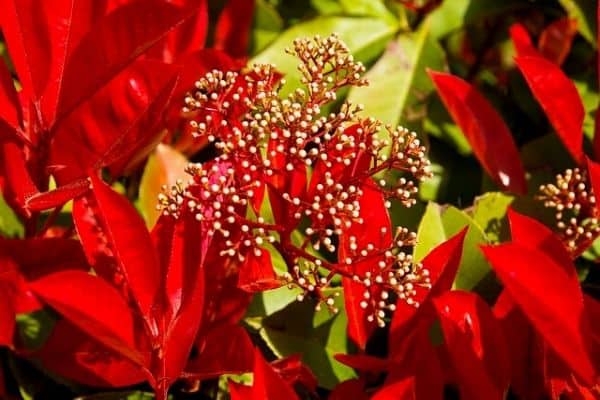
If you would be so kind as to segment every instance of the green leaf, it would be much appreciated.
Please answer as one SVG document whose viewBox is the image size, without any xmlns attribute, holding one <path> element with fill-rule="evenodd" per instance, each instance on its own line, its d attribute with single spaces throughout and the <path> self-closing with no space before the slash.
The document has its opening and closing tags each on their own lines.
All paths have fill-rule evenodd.
<svg viewBox="0 0 600 400">
<path fill-rule="evenodd" d="M 252 54 L 256 54 L 273 42 L 284 28 L 284 22 L 274 6 L 265 0 L 257 0 L 255 5 L 254 24 L 252 32 Z"/>
<path fill-rule="evenodd" d="M 559 1 L 570 17 L 576 19 L 578 30 L 583 37 L 595 48 L 597 47 L 596 38 L 596 32 L 597 28 L 596 23 L 596 6 L 597 2 L 592 0 L 559 0 Z"/>
<path fill-rule="evenodd" d="M 27 350 L 32 351 L 40 349 L 43 345 L 51 333 L 55 322 L 49 312 L 44 310 L 41 310 L 26 314 L 19 314 L 16 316 L 17 330 L 24 345 Z"/>
<path fill-rule="evenodd" d="M 515 200 L 514 196 L 498 192 L 490 192 L 484 194 L 476 199 L 473 206 L 472 217 L 474 222 L 482 228 L 488 240 L 492 242 L 498 242 L 508 238 L 509 234 L 506 218 L 506 214 L 509 206 Z"/>
<path fill-rule="evenodd" d="M 420 261 L 435 247 L 460 231 L 465 227 L 469 228 L 464 242 L 461 263 L 454 284 L 454 288 L 468 290 L 473 288 L 490 272 L 490 267 L 479 248 L 480 245 L 490 243 L 477 223 L 464 212 L 454 207 L 442 207 L 434 203 L 429 203 L 428 207 L 417 232 L 417 244 L 414 250 L 415 261 Z"/>
<path fill-rule="evenodd" d="M 325 307 L 318 311 L 314 311 L 314 305 L 309 301 L 292 303 L 284 309 L 263 320 L 259 331 L 261 337 L 272 351 L 279 357 L 284 357 L 294 354 L 302 354 L 302 360 L 315 374 L 321 386 L 328 389 L 332 388 L 338 383 L 356 376 L 352 369 L 336 361 L 334 355 L 340 353 L 348 353 L 350 344 L 346 333 L 347 319 L 344 313 L 331 314 Z M 341 295 L 336 300 L 336 305 L 341 311 L 343 308 L 343 299 Z"/>
<path fill-rule="evenodd" d="M 341 39 L 345 42 L 356 59 L 365 62 L 372 60 L 380 54 L 388 40 L 396 31 L 397 25 L 378 18 L 358 18 L 331 16 L 322 16 L 295 25 L 285 31 L 268 47 L 252 59 L 250 64 L 259 63 L 271 63 L 276 65 L 278 69 L 285 74 L 286 84 L 281 92 L 286 95 L 300 86 L 300 76 L 297 70 L 298 60 L 285 53 L 285 49 L 292 46 L 294 39 L 301 37 L 311 37 L 317 34 L 327 36 L 334 32 L 338 33 Z"/>
<path fill-rule="evenodd" d="M 360 103 L 364 105 L 364 115 L 381 120 L 385 124 L 395 126 L 402 121 L 410 121 L 409 111 L 417 112 L 411 108 L 416 107 L 425 96 L 432 92 L 434 88 L 426 73 L 427 67 L 439 70 L 445 69 L 445 59 L 444 52 L 436 41 L 432 40 L 429 34 L 429 24 L 424 22 L 418 32 L 409 32 L 401 34 L 396 40 L 389 43 L 385 52 L 365 76 L 370 82 L 369 86 L 351 88 L 347 99 L 354 103 Z"/>
<path fill-rule="evenodd" d="M 0 235 L 7 237 L 23 237 L 24 233 L 24 230 L 23 226 L 15 213 L 5 201 L 2 195 L 0 193 Z"/>
<path fill-rule="evenodd" d="M 140 184 L 139 193 L 139 206 L 144 217 L 148 227 L 152 227 L 156 222 L 159 216 L 159 213 L 156 208 L 158 195 L 161 191 L 161 185 L 173 186 L 179 180 L 185 181 L 188 176 L 184 171 L 188 164 L 188 161 L 186 157 L 173 148 L 165 144 L 159 144 L 150 156 L 144 169 Z"/>
</svg>

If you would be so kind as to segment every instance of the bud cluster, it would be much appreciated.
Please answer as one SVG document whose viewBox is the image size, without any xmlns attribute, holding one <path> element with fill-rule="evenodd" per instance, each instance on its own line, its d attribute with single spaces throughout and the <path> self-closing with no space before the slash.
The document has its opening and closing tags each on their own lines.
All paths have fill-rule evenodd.
<svg viewBox="0 0 600 400">
<path fill-rule="evenodd" d="M 587 172 L 576 168 L 566 170 L 564 174 L 557 174 L 555 184 L 541 185 L 538 198 L 543 201 L 545 206 L 555 210 L 556 227 L 564 243 L 569 251 L 576 254 L 600 234 L 600 227 L 596 210 L 596 200 L 588 181 Z"/>
<path fill-rule="evenodd" d="M 407 252 L 414 245 L 415 235 L 402 227 L 389 243 L 378 238 L 361 239 L 349 233 L 368 225 L 381 227 L 382 235 L 391 232 L 386 208 L 395 200 L 408 207 L 414 205 L 419 181 L 431 176 L 426 151 L 415 133 L 402 128 L 383 127 L 379 121 L 359 116 L 363 106 L 344 102 L 335 113 L 323 114 L 322 107 L 336 99 L 336 92 L 342 87 L 366 85 L 363 64 L 354 60 L 336 34 L 325 38 L 297 39 L 288 53 L 300 59 L 299 69 L 304 89 L 297 89 L 285 97 L 279 95 L 284 81 L 273 65 L 257 65 L 246 71 L 235 72 L 211 71 L 195 83 L 195 90 L 186 96 L 183 112 L 196 136 L 206 138 L 218 152 L 217 158 L 203 164 L 191 164 L 186 171 L 190 176 L 189 181 L 163 190 L 158 207 L 164 214 L 177 218 L 192 217 L 206 225 L 211 233 L 222 240 L 212 241 L 222 246 L 221 257 L 234 257 L 242 263 L 250 257 L 260 255 L 268 242 L 286 261 L 288 271 L 280 278 L 282 283 L 302 290 L 299 300 L 312 296 L 335 312 L 334 299 L 323 294 L 336 274 L 365 286 L 364 308 L 372 311 L 368 320 L 383 325 L 386 310 L 393 311 L 395 299 L 404 299 L 407 303 L 418 305 L 413 299 L 417 287 L 427 288 L 429 284 L 428 271 L 414 262 Z M 385 215 L 385 220 L 365 220 L 366 207 L 380 207 L 365 200 L 366 191 L 377 193 L 382 197 L 380 215 Z M 340 242 L 346 242 L 348 249 L 340 249 Z M 301 241 L 292 239 L 303 233 Z"/>
</svg>

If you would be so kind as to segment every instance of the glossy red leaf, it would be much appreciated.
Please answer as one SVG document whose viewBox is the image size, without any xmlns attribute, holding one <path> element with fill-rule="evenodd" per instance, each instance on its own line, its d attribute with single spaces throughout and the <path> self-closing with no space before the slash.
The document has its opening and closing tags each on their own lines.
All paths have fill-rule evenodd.
<svg viewBox="0 0 600 400">
<path fill-rule="evenodd" d="M 271 400 L 288 399 L 292 400 L 299 399 L 293 388 L 286 383 L 265 360 L 257 347 L 254 353 L 254 366 L 253 370 L 254 374 L 254 379 L 252 388 L 253 400 Z"/>
<path fill-rule="evenodd" d="M 415 381 L 413 377 L 408 377 L 385 386 L 376 393 L 370 400 L 417 400 L 415 389 Z"/>
<path fill-rule="evenodd" d="M 525 178 L 525 172 L 515 142 L 509 129 L 501 117 L 486 99 L 469 83 L 457 77 L 444 73 L 429 71 L 429 75 L 434 83 L 441 98 L 453 119 L 461 129 L 471 146 L 475 155 L 485 170 L 500 187 L 518 194 L 525 194 L 527 189 Z"/>
<path fill-rule="evenodd" d="M 161 139 L 163 134 L 158 127 L 172 95 L 177 79 L 174 67 L 152 60 L 142 60 L 135 63 L 119 75 L 89 100 L 79 107 L 57 127 L 51 155 L 51 164 L 60 167 L 55 174 L 58 182 L 62 185 L 82 177 L 89 168 L 97 169 L 110 165 L 112 175 L 117 176 L 146 157 Z"/>
<path fill-rule="evenodd" d="M 49 26 L 43 2 L 39 0 L 1 0 L 0 5 L 0 25 L 9 50 L 9 54 L 17 72 L 20 82 L 28 96 L 32 96 L 35 100 L 39 101 L 49 78 L 50 69 L 51 49 L 49 31 L 53 28 Z"/>
<path fill-rule="evenodd" d="M 248 55 L 248 50 L 250 34 L 253 19 L 254 9 L 254 0 L 228 0 L 218 19 L 215 29 L 215 35 L 213 47 L 219 50 L 222 50 L 234 57 L 240 58 Z"/>
<path fill-rule="evenodd" d="M 246 254 L 244 262 L 241 263 L 239 272 L 238 287 L 250 293 L 272 289 L 282 286 L 285 282 L 278 278 L 273 268 L 271 254 L 267 249 L 261 248 L 256 248 L 256 250 L 251 250 Z"/>
<path fill-rule="evenodd" d="M 516 58 L 516 63 L 528 84 L 533 94 L 542 107 L 561 140 L 574 159 L 580 164 L 585 160 L 582 147 L 583 141 L 583 133 L 582 129 L 585 113 L 582 101 L 573 83 L 560 69 L 557 65 L 541 57 L 522 56 Z"/>
<path fill-rule="evenodd" d="M 17 211 L 26 216 L 30 214 L 25 207 L 26 201 L 31 197 L 39 192 L 30 175 L 22 148 L 12 141 L 4 141 L 0 143 L 0 171 L 5 180 L 3 195 L 7 202 Z M 0 120 L 0 131 L 2 128 L 2 124 Z"/>
<path fill-rule="evenodd" d="M 6 65 L 3 61 L 0 61 L 0 119 L 2 119 L 13 128 L 16 129 L 21 125 L 22 116 L 21 109 L 12 77 Z"/>
<path fill-rule="evenodd" d="M 508 214 L 512 241 L 529 248 L 536 249 L 551 255 L 556 260 L 559 265 L 568 266 L 572 265 L 572 261 L 569 254 L 559 238 L 547 227 L 538 221 L 528 216 L 518 213 L 509 207 Z M 569 268 L 565 267 L 565 271 L 572 275 L 576 283 L 578 280 L 574 267 Z"/>
<path fill-rule="evenodd" d="M 77 197 L 83 194 L 89 190 L 90 184 L 88 178 L 82 178 L 61 186 L 56 189 L 46 192 L 37 193 L 27 198 L 25 202 L 25 209 L 32 211 L 39 211 L 51 209 L 63 205 L 72 199 Z"/>
<path fill-rule="evenodd" d="M 589 328 L 585 319 L 581 290 L 577 282 L 573 280 L 563 266 L 558 265 L 556 261 L 543 252 L 515 243 L 509 243 L 494 247 L 489 246 L 483 247 L 483 252 L 511 296 L 523 311 L 531 323 L 557 353 L 573 370 L 580 378 L 587 382 L 592 382 L 595 370 L 589 357 L 587 346 Z"/>
<path fill-rule="evenodd" d="M 32 355 L 40 361 L 43 367 L 61 376 L 79 383 L 95 387 L 123 387 L 140 383 L 145 380 L 145 375 L 140 367 L 95 340 L 90 336 L 65 320 L 60 320 L 55 325 L 49 337 L 42 348 Z"/>
<path fill-rule="evenodd" d="M 103 230 L 109 241 L 111 249 L 120 267 L 119 272 L 123 274 L 126 284 L 130 289 L 143 315 L 149 317 L 151 309 L 155 302 L 159 286 L 159 268 L 157 255 L 146 227 L 141 217 L 127 199 L 114 191 L 99 178 L 95 174 L 91 174 L 92 192 L 97 205 L 98 213 L 97 217 L 101 222 Z M 98 245 L 94 240 L 83 244 L 84 246 L 93 248 Z M 76 218 L 75 222 L 77 227 L 88 222 Z"/>
<path fill-rule="evenodd" d="M 518 23 L 516 23 L 510 26 L 509 32 L 515 49 L 518 56 L 538 56 L 539 53 L 532 43 L 530 36 L 528 32 L 524 26 Z"/>
<path fill-rule="evenodd" d="M 568 17 L 564 17 L 554 21 L 543 30 L 538 41 L 538 48 L 540 52 L 545 58 L 559 66 L 564 62 L 571 48 L 573 40 L 577 33 L 577 20 Z"/>
<path fill-rule="evenodd" d="M 60 95 L 57 118 L 69 112 L 79 103 L 89 97 L 168 33 L 182 23 L 197 11 L 197 5 L 181 8 L 159 0 L 136 0 L 116 9 L 97 23 L 92 31 L 84 36 L 65 64 L 64 76 L 70 78 L 64 82 Z"/>
<path fill-rule="evenodd" d="M 13 340 L 13 336 L 15 325 L 15 315 L 16 313 L 14 301 L 15 293 L 17 289 L 15 280 L 16 276 L 15 271 L 17 268 L 13 260 L 7 257 L 3 256 L 0 259 L 0 295 L 3 299 L 0 303 L 0 346 L 12 346 Z"/>
<path fill-rule="evenodd" d="M 228 384 L 229 393 L 231 400 L 253 400 L 254 398 L 253 396 L 252 387 L 239 383 L 234 382 L 230 380 Z"/>
<path fill-rule="evenodd" d="M 337 361 L 357 370 L 371 372 L 382 372 L 387 371 L 394 365 L 390 360 L 372 356 L 365 354 L 358 354 L 354 355 L 344 354 L 337 354 L 334 356 Z"/>
<path fill-rule="evenodd" d="M 318 382 L 316 377 L 308 367 L 301 362 L 302 356 L 301 354 L 293 354 L 293 355 L 280 359 L 275 360 L 270 364 L 275 370 L 290 386 L 294 387 L 298 384 L 302 386 L 313 393 L 316 393 Z"/>
<path fill-rule="evenodd" d="M 510 379 L 510 371 L 507 347 L 498 322 L 485 302 L 476 294 L 460 291 L 448 292 L 432 300 L 440 320 L 445 346 L 449 354 L 453 370 L 458 380 L 459 389 L 462 394 L 461 398 L 470 399 L 493 399 L 502 400 Z"/>
<path fill-rule="evenodd" d="M 143 358 L 136 348 L 132 314 L 126 302 L 117 290 L 100 278 L 93 276 L 81 271 L 72 270 L 59 272 L 46 276 L 35 281 L 30 284 L 31 289 L 45 302 L 55 309 L 73 324 L 100 342 L 138 364 L 144 364 Z"/>
</svg>

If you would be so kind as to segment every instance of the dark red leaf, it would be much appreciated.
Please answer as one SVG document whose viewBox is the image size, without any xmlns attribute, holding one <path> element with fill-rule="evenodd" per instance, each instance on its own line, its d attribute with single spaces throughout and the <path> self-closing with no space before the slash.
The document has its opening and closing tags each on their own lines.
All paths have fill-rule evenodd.
<svg viewBox="0 0 600 400">
<path fill-rule="evenodd" d="M 210 332 L 207 336 L 202 338 L 198 342 L 197 348 L 198 354 L 189 361 L 185 369 L 185 376 L 191 377 L 202 380 L 214 378 L 224 374 L 239 374 L 252 371 L 253 367 L 253 356 L 254 350 L 253 345 L 246 331 L 243 327 L 235 325 L 236 326 L 223 326 Z"/>
<path fill-rule="evenodd" d="M 465 81 L 452 75 L 433 71 L 428 71 L 443 102 L 454 120 L 461 129 L 469 142 L 477 158 L 485 170 L 499 186 L 518 194 L 525 194 L 527 188 L 525 178 L 525 174 L 515 142 L 509 129 L 501 117 L 484 97 L 471 85 Z"/>
<path fill-rule="evenodd" d="M 15 325 L 15 317 L 16 311 L 14 302 L 15 302 L 14 298 L 16 294 L 17 287 L 16 276 L 15 272 L 17 267 L 12 259 L 2 256 L 4 257 L 0 257 L 0 296 L 2 296 L 2 300 L 0 303 L 0 346 L 12 346 L 13 340 L 13 336 Z"/>
<path fill-rule="evenodd" d="M 254 0 L 229 0 L 221 13 L 217 22 L 213 47 L 218 50 L 222 50 L 234 57 L 240 58 L 248 55 L 249 40 L 254 11 Z"/>
<path fill-rule="evenodd" d="M 295 385 L 299 384 L 313 393 L 316 393 L 318 383 L 317 379 L 310 369 L 301 362 L 302 354 L 295 354 L 281 359 L 275 360 L 270 364 L 275 370 L 290 386 L 295 387 Z"/>
<path fill-rule="evenodd" d="M 459 388 L 462 394 L 461 398 L 470 399 L 503 399 L 510 380 L 509 360 L 507 356 L 508 349 L 501 333 L 500 326 L 487 305 L 480 297 L 472 293 L 458 291 L 446 293 L 432 300 L 440 320 L 443 333 L 445 346 L 449 354 L 454 373 L 457 377 Z"/>
<path fill-rule="evenodd" d="M 49 26 L 43 2 L 38 0 L 1 0 L 0 5 L 0 25 L 9 50 L 9 54 L 17 72 L 20 82 L 28 96 L 32 96 L 35 100 L 39 101 L 49 78 L 51 54 L 50 36 L 49 32 L 53 27 Z"/>
<path fill-rule="evenodd" d="M 88 191 L 90 186 L 88 178 L 82 178 L 61 186 L 56 189 L 47 192 L 37 193 L 26 199 L 25 208 L 31 211 L 39 211 L 51 209 L 63 205 L 72 199 L 81 195 Z"/>
<path fill-rule="evenodd" d="M 578 163 L 584 162 L 584 156 L 582 147 L 583 139 L 582 127 L 585 113 L 582 101 L 573 83 L 560 69 L 557 65 L 540 57 L 524 56 L 516 58 L 516 63 L 526 80 L 532 92 L 542 107 L 561 140 L 569 152 Z"/>
<path fill-rule="evenodd" d="M 101 227 L 109 241 L 110 247 L 120 267 L 119 272 L 123 274 L 126 284 L 130 289 L 143 315 L 148 318 L 155 302 L 159 287 L 160 272 L 157 254 L 144 222 L 135 209 L 127 199 L 114 191 L 99 178 L 95 174 L 91 174 L 92 192 L 97 205 L 98 213 L 97 217 L 101 223 Z M 82 244 L 86 247 L 96 248 L 97 242 L 93 240 Z M 90 222 L 76 218 L 75 223 L 79 230 L 81 224 L 86 224 Z"/>
<path fill-rule="evenodd" d="M 46 276 L 35 281 L 30 284 L 31 289 L 41 298 L 60 313 L 73 324 L 100 342 L 138 364 L 143 365 L 144 359 L 137 349 L 132 316 L 131 311 L 126 303 L 117 290 L 100 278 L 93 276 L 81 271 L 63 271 Z"/>
<path fill-rule="evenodd" d="M 328 398 L 330 400 L 345 400 L 350 399 L 361 400 L 365 400 L 369 399 L 369 395 L 365 391 L 365 383 L 364 379 L 357 378 L 355 379 L 347 380 L 337 385 L 330 394 Z"/>
<path fill-rule="evenodd" d="M 370 400 L 416 400 L 415 386 L 415 382 L 414 378 L 410 377 L 395 382 L 385 386 L 374 395 Z"/>
<path fill-rule="evenodd" d="M 600 163 L 587 159 L 587 165 L 588 175 L 590 180 L 592 192 L 594 193 L 594 197 L 600 195 Z M 596 211 L 597 215 L 600 215 L 600 209 L 596 202 Z"/>
<path fill-rule="evenodd" d="M 245 260 L 240 266 L 239 278 L 238 283 L 238 287 L 248 292 L 254 292 L 272 289 L 282 286 L 285 282 L 278 278 L 273 268 L 271 255 L 269 251 L 263 248 L 259 248 L 252 250 L 245 256 Z"/>
<path fill-rule="evenodd" d="M 64 319 L 55 324 L 52 332 L 42 348 L 34 353 L 35 358 L 39 359 L 43 367 L 61 376 L 85 385 L 100 387 L 119 387 L 128 386 L 140 383 L 145 380 L 145 376 L 141 368 L 112 350 L 99 343 Z"/>
<path fill-rule="evenodd" d="M 591 383 L 595 375 L 595 371 L 588 354 L 586 347 L 588 328 L 585 320 L 581 289 L 576 281 L 571 278 L 563 266 L 557 264 L 555 260 L 539 250 L 528 248 L 516 243 L 509 243 L 494 247 L 488 246 L 482 248 L 484 253 L 513 299 L 518 304 L 532 324 L 556 352 L 573 370 L 583 380 Z"/>
<path fill-rule="evenodd" d="M 360 371 L 375 372 L 381 372 L 388 371 L 393 364 L 388 359 L 384 359 L 364 354 L 349 355 L 347 354 L 337 354 L 333 357 L 338 361 L 350 367 Z"/>
<path fill-rule="evenodd" d="M 21 107 L 20 106 L 17 94 L 12 77 L 6 65 L 3 61 L 0 61 L 0 119 L 2 119 L 13 128 L 16 129 L 20 127 L 22 119 Z"/>
<path fill-rule="evenodd" d="M 514 23 L 516 24 L 511 25 L 509 32 L 517 54 L 519 56 L 537 56 L 540 54 L 534 46 L 529 35 L 529 34 L 524 26 L 518 23 Z"/>
<path fill-rule="evenodd" d="M 39 192 L 32 179 L 26 163 L 24 152 L 14 141 L 4 141 L 0 143 L 0 171 L 5 180 L 3 195 L 7 202 L 17 211 L 28 217 L 29 213 L 25 207 L 26 201 L 31 197 Z M 2 128 L 2 124 L 0 120 L 0 131 Z"/>
<path fill-rule="evenodd" d="M 286 383 L 264 359 L 259 349 L 256 347 L 254 354 L 254 366 L 253 370 L 254 374 L 254 379 L 252 388 L 253 400 L 273 400 L 288 399 L 290 400 L 299 399 L 293 388 Z"/>
<path fill-rule="evenodd" d="M 182 23 L 197 11 L 198 5 L 180 8 L 159 0 L 135 0 L 115 10 L 98 22 L 90 32 L 82 38 L 79 44 L 67 61 L 65 67 L 64 76 L 70 78 L 65 80 L 60 94 L 57 118 L 68 113 L 79 103 L 89 97 L 168 33 Z"/>
<path fill-rule="evenodd" d="M 538 48 L 540 52 L 545 58 L 559 66 L 564 62 L 571 48 L 573 40 L 577 33 L 577 21 L 568 17 L 564 17 L 554 21 L 544 29 L 539 38 L 538 43 Z"/>
</svg>

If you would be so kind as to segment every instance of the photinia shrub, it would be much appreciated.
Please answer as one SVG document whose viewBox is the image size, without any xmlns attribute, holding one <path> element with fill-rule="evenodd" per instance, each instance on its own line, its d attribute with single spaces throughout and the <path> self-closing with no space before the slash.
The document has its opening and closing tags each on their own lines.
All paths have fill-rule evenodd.
<svg viewBox="0 0 600 400">
<path fill-rule="evenodd" d="M 177 0 L 0 0 L 0 398 L 12 399 L 392 399 L 600 399 L 599 210 L 595 195 L 600 189 L 598 19 L 600 10 L 594 3 L 562 1 L 540 5 L 517 1 L 452 1 L 315 0 L 298 2 Z"/>
</svg>

